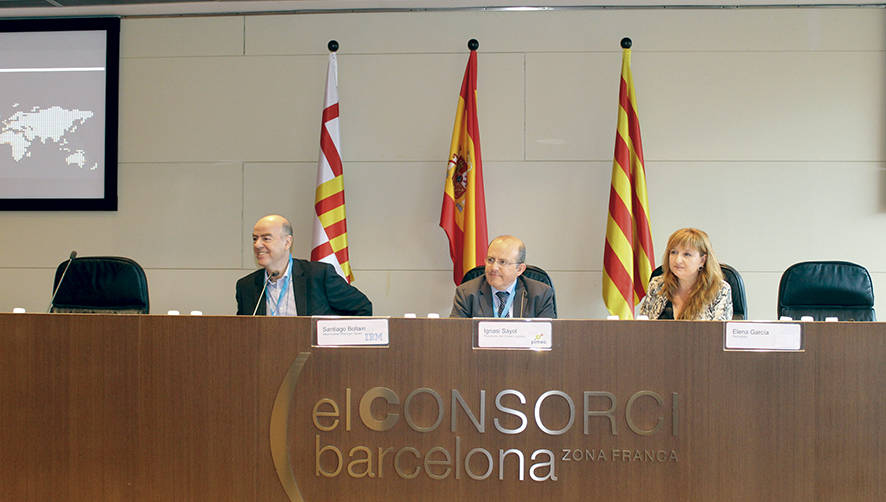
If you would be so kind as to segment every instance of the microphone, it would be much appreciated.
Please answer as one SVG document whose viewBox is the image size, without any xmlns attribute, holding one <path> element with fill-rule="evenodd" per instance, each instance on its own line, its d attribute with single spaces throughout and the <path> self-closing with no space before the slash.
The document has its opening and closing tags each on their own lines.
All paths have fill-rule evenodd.
<svg viewBox="0 0 886 502">
<path fill-rule="evenodd" d="M 278 271 L 274 271 L 269 274 L 267 279 L 264 281 L 264 285 L 254 309 L 252 316 L 255 316 L 263 297 L 264 297 L 266 289 L 268 284 L 271 279 L 275 279 L 282 274 Z"/>
<path fill-rule="evenodd" d="M 77 253 L 74 249 L 70 254 L 68 262 L 60 278 L 58 283 L 55 288 L 51 297 L 47 313 L 50 313 L 53 306 L 54 300 L 58 292 L 68 270 L 71 264 L 76 257 Z"/>
</svg>

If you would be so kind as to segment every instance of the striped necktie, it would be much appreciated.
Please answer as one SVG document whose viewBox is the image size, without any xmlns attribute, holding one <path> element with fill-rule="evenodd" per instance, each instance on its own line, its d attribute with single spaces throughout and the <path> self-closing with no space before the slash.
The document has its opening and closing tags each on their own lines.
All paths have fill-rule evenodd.
<svg viewBox="0 0 886 502">
<path fill-rule="evenodd" d="M 499 300 L 498 317 L 502 317 L 503 312 L 506 306 L 507 301 L 509 293 L 505 291 L 496 292 L 496 296 L 497 296 Z"/>
</svg>

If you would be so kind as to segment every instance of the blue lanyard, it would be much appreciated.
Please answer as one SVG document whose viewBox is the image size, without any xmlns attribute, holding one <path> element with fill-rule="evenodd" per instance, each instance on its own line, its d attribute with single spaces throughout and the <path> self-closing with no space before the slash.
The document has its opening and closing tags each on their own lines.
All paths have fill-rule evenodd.
<svg viewBox="0 0 886 502">
<path fill-rule="evenodd" d="M 281 290 L 278 296 L 277 300 L 272 307 L 270 314 L 272 316 L 277 316 L 280 310 L 279 306 L 282 300 L 284 302 L 285 295 L 289 286 L 290 281 L 292 272 L 292 265 L 293 261 L 291 256 L 290 258 L 289 265 L 289 275 L 284 275 L 282 281 Z"/>
<path fill-rule="evenodd" d="M 504 307 L 501 311 L 501 315 L 499 315 L 499 309 L 493 309 L 493 313 L 495 318 L 509 317 L 515 294 L 516 294 L 516 288 L 514 288 L 514 293 L 509 293 L 507 302 L 506 302 Z"/>
</svg>

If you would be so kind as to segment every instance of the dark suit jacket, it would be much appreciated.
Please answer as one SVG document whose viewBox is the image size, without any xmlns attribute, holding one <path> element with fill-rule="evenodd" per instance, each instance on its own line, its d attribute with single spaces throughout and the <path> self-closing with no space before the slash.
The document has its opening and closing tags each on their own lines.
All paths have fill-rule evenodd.
<svg viewBox="0 0 886 502">
<path fill-rule="evenodd" d="M 372 306 L 370 300 L 356 288 L 350 285 L 327 263 L 307 261 L 293 258 L 292 284 L 298 315 L 302 316 L 319 315 L 342 315 L 365 316 L 372 315 Z M 258 302 L 257 315 L 266 315 L 266 297 L 258 301 L 264 285 L 264 269 L 260 269 L 238 280 L 236 287 L 237 315 L 251 315 Z"/>
<path fill-rule="evenodd" d="M 554 311 L 554 290 L 547 285 L 535 280 L 519 276 L 517 280 L 513 305 L 513 317 L 535 317 L 556 318 Z M 450 317 L 494 317 L 492 293 L 484 274 L 457 287 Z"/>
</svg>

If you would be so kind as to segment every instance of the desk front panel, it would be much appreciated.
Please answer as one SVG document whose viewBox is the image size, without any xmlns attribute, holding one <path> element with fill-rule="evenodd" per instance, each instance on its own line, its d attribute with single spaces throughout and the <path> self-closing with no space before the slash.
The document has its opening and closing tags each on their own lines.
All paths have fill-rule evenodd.
<svg viewBox="0 0 886 502">
<path fill-rule="evenodd" d="M 875 500 L 885 491 L 886 411 L 886 325 L 879 323 L 813 323 L 805 325 L 806 351 L 793 353 L 723 352 L 723 322 L 554 320 L 552 351 L 473 350 L 471 320 L 391 319 L 389 348 L 312 348 L 310 318 L 269 318 L 0 314 L 0 500 L 50 501 L 141 500 L 285 501 L 412 500 L 577 500 L 592 497 L 627 500 L 746 501 Z"/>
</svg>

